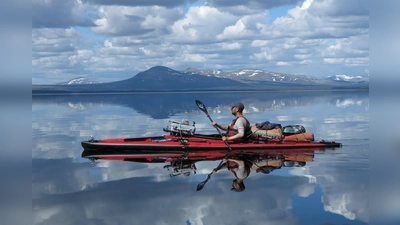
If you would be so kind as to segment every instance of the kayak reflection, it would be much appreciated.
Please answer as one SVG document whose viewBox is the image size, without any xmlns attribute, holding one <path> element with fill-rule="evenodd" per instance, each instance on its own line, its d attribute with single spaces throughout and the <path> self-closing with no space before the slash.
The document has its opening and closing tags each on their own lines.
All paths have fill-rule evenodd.
<svg viewBox="0 0 400 225">
<path fill-rule="evenodd" d="M 310 151 L 341 147 L 341 143 L 333 141 L 327 142 L 323 140 L 318 142 L 314 140 L 314 135 L 310 132 L 306 132 L 302 125 L 291 125 L 283 127 L 283 132 L 280 127 L 278 132 L 271 132 L 278 129 L 262 129 L 254 125 L 255 129 L 245 138 L 228 143 L 219 129 L 217 127 L 218 134 L 196 134 L 195 121 L 192 125 L 185 119 L 181 122 L 171 121 L 171 127 L 163 128 L 164 131 L 169 133 L 162 136 L 127 138 L 114 138 L 98 140 L 93 138 L 80 142 L 84 150 L 81 157 L 88 158 L 93 161 L 98 159 L 153 163 L 171 163 L 163 168 L 172 169 L 171 177 L 182 175 L 187 178 L 191 172 L 196 173 L 197 169 L 195 163 L 201 161 L 212 161 L 221 160 L 220 164 L 209 173 L 204 181 L 198 184 L 196 191 L 202 190 L 213 174 L 223 169 L 229 170 L 236 177 L 232 182 L 232 190 L 238 192 L 245 191 L 244 181 L 250 174 L 251 170 L 267 174 L 284 166 L 304 166 L 306 161 L 297 156 Z M 197 105 L 207 116 L 213 122 L 206 108 L 202 102 L 196 100 Z M 289 131 L 285 128 L 292 128 L 293 131 Z M 295 131 L 296 126 L 302 128 Z"/>
<path fill-rule="evenodd" d="M 196 174 L 197 170 L 196 163 L 208 161 L 210 162 L 221 161 L 220 165 L 214 169 L 210 168 L 210 174 L 208 174 L 207 179 L 199 184 L 198 190 L 202 189 L 213 173 L 219 172 L 230 171 L 234 176 L 231 190 L 239 192 L 245 190 L 244 181 L 251 173 L 255 173 L 269 174 L 275 170 L 285 167 L 304 167 L 307 162 L 312 162 L 314 157 L 314 152 L 324 150 L 325 148 L 305 148 L 300 149 L 261 150 L 260 149 L 250 150 L 243 150 L 223 151 L 219 150 L 211 151 L 190 151 L 183 153 L 172 153 L 167 151 L 149 152 L 139 150 L 126 152 L 113 150 L 113 154 L 103 154 L 89 150 L 85 150 L 81 153 L 83 158 L 87 158 L 92 161 L 101 160 L 118 160 L 130 162 L 143 163 L 164 164 L 163 168 L 169 171 L 170 177 L 182 176 L 187 178 L 192 174 Z"/>
</svg>

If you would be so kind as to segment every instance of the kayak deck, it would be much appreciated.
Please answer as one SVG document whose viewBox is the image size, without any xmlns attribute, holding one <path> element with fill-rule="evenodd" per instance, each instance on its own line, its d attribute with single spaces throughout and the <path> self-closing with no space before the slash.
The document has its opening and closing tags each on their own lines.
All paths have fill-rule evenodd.
<svg viewBox="0 0 400 225">
<path fill-rule="evenodd" d="M 84 149 L 93 151 L 97 150 L 122 151 L 153 151 L 157 152 L 164 151 L 175 152 L 198 151 L 206 151 L 227 150 L 227 146 L 218 135 L 199 135 L 187 137 L 179 137 L 171 135 L 165 135 L 163 136 L 131 138 L 116 138 L 100 140 L 93 140 L 83 141 L 81 144 Z M 234 150 L 253 150 L 276 149 L 328 148 L 332 148 L 341 147 L 341 144 L 333 141 L 329 142 L 322 141 L 318 142 L 312 141 L 302 141 L 258 140 L 254 140 L 250 142 L 228 142 L 231 149 Z"/>
</svg>

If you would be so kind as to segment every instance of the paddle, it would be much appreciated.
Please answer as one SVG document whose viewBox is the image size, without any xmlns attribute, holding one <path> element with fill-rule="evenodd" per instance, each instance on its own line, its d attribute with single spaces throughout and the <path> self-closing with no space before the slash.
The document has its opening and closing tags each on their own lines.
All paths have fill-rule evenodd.
<svg viewBox="0 0 400 225">
<path fill-rule="evenodd" d="M 208 112 L 205 106 L 201 101 L 197 100 L 195 100 L 196 103 L 199 109 L 205 113 L 211 122 L 213 122 L 212 118 L 210 116 L 208 113 Z M 232 151 L 231 147 L 230 146 L 226 140 L 224 140 L 225 145 L 226 144 L 230 151 Z M 219 131 L 218 127 L 215 127 L 220 135 L 222 136 L 222 134 L 220 130 Z"/>
<path fill-rule="evenodd" d="M 201 101 L 197 100 L 195 100 L 196 103 L 199 109 L 205 113 L 210 120 L 212 123 L 213 121 L 208 112 L 205 106 Z M 212 171 L 209 175 L 208 173 L 206 180 L 198 184 L 196 191 L 198 191 L 202 190 L 205 185 L 211 177 L 211 176 L 213 173 Z M 232 150 L 230 146 L 226 140 L 224 140 L 224 142 L 227 146 L 229 149 L 229 151 L 233 151 Z M 223 161 L 222 160 L 216 169 L 218 170 L 221 166 L 223 163 Z M 220 130 L 216 127 L 217 130 L 220 135 L 222 136 L 222 134 Z M 226 158 L 229 154 L 229 153 L 224 157 Z"/>
</svg>

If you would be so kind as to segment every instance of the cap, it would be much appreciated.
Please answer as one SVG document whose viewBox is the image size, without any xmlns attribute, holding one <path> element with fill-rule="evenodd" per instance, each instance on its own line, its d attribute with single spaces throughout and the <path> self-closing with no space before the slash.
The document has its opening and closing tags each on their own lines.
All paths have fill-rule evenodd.
<svg viewBox="0 0 400 225">
<path fill-rule="evenodd" d="M 241 192 L 245 190 L 245 186 L 243 182 L 243 181 L 240 183 L 238 183 L 239 184 L 239 188 L 237 189 L 234 187 L 231 188 L 231 191 L 237 192 Z M 235 178 L 233 181 L 235 184 L 235 182 L 237 183 L 237 181 Z"/>
<path fill-rule="evenodd" d="M 236 102 L 232 104 L 231 107 L 238 107 L 238 108 L 241 113 L 244 109 L 244 105 L 240 102 Z"/>
</svg>

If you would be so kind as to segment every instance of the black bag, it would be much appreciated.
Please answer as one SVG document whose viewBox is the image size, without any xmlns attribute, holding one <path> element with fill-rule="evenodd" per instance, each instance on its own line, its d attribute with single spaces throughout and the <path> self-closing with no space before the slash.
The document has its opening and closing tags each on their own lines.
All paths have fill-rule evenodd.
<svg viewBox="0 0 400 225">
<path fill-rule="evenodd" d="M 287 125 L 289 126 L 284 126 L 282 129 L 283 136 L 284 135 L 290 135 L 304 133 L 306 132 L 306 128 L 305 130 L 304 126 L 300 125 Z"/>
<path fill-rule="evenodd" d="M 270 121 L 264 121 L 266 122 L 258 123 L 255 124 L 258 129 L 263 130 L 269 130 L 277 128 L 282 128 L 281 124 L 273 123 L 268 122 Z"/>
</svg>

